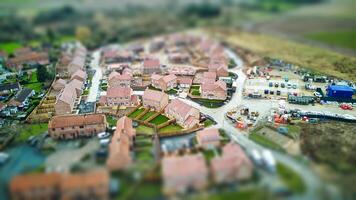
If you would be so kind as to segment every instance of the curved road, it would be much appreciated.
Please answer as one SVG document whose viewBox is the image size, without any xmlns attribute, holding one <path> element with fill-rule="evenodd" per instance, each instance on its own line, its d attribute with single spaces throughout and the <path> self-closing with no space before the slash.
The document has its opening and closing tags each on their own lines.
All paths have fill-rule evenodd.
<svg viewBox="0 0 356 200">
<path fill-rule="evenodd" d="M 225 113 L 233 108 L 235 108 L 243 103 L 247 105 L 254 106 L 258 104 L 259 111 L 260 113 L 263 108 L 263 112 L 267 112 L 273 107 L 278 107 L 278 101 L 272 101 L 268 102 L 259 100 L 250 100 L 247 102 L 243 102 L 242 96 L 243 86 L 246 79 L 246 75 L 242 72 L 243 66 L 243 62 L 235 53 L 228 49 L 226 49 L 226 52 L 232 60 L 233 58 L 238 66 L 228 71 L 238 74 L 238 79 L 236 80 L 237 86 L 236 91 L 229 102 L 223 106 L 218 108 L 212 109 L 201 106 L 196 103 L 186 99 L 181 99 L 185 102 L 199 109 L 203 113 L 209 115 L 213 117 L 217 123 L 216 127 L 224 129 L 229 135 L 231 139 L 239 144 L 244 147 L 247 152 L 251 152 L 254 148 L 260 151 L 266 148 L 252 141 L 241 131 L 232 126 L 224 117 Z M 308 199 L 320 199 L 320 193 L 324 185 L 316 174 L 306 164 L 299 161 L 286 154 L 274 151 L 272 152 L 277 162 L 280 162 L 292 169 L 301 176 L 304 181 L 306 185 L 307 189 L 303 196 L 298 196 L 294 198 L 301 199 L 299 198 Z M 338 194 L 336 193 L 331 194 L 334 197 L 331 199 L 338 199 Z"/>
</svg>

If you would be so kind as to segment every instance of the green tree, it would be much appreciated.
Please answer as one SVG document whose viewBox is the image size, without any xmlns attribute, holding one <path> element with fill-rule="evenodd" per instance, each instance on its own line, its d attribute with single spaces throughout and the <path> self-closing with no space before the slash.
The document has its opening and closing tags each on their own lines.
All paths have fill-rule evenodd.
<svg viewBox="0 0 356 200">
<path fill-rule="evenodd" d="M 39 82 L 44 82 L 50 78 L 50 76 L 46 68 L 46 66 L 42 65 L 38 65 L 37 68 L 37 78 Z"/>
</svg>

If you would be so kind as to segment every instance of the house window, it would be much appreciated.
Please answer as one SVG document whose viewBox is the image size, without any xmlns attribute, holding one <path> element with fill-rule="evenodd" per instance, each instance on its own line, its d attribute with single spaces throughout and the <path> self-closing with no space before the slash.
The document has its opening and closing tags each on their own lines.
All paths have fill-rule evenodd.
<svg viewBox="0 0 356 200">
<path fill-rule="evenodd" d="M 83 129 L 85 127 L 81 125 L 80 128 Z"/>
<path fill-rule="evenodd" d="M 55 131 L 55 128 L 52 128 L 52 131 Z"/>
</svg>

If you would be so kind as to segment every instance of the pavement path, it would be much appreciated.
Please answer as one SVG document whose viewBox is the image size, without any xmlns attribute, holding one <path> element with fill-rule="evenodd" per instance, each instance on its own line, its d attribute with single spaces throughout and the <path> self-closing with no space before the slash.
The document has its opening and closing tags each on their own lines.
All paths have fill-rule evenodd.
<svg viewBox="0 0 356 200">
<path fill-rule="evenodd" d="M 100 56 L 101 54 L 100 50 L 97 50 L 92 53 L 92 56 L 93 58 L 90 64 L 90 67 L 95 70 L 95 73 L 93 77 L 87 100 L 87 102 L 96 102 L 99 94 L 99 90 L 100 80 L 102 79 L 102 75 L 103 75 L 102 69 L 99 64 L 100 60 Z"/>
</svg>

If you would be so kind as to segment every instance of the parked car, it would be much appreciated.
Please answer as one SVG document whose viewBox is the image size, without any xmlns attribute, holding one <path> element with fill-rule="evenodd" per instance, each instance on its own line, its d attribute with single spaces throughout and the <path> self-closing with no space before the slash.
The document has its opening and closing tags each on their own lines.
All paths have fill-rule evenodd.
<svg viewBox="0 0 356 200">
<path fill-rule="evenodd" d="M 314 92 L 314 96 L 317 96 L 315 97 L 321 98 L 323 96 L 318 92 Z"/>
<path fill-rule="evenodd" d="M 273 87 L 273 83 L 271 82 L 269 82 L 269 87 Z"/>
<path fill-rule="evenodd" d="M 270 95 L 274 95 L 274 91 L 270 91 Z"/>
<path fill-rule="evenodd" d="M 102 132 L 98 134 L 97 135 L 99 139 L 103 139 L 106 138 L 110 136 L 110 134 L 106 132 Z"/>
<path fill-rule="evenodd" d="M 279 87 L 279 83 L 275 83 L 274 86 L 278 88 Z"/>
<path fill-rule="evenodd" d="M 295 84 L 292 85 L 293 89 L 297 89 L 297 85 Z"/>
<path fill-rule="evenodd" d="M 276 94 L 279 95 L 281 95 L 281 91 L 277 90 Z"/>
<path fill-rule="evenodd" d="M 281 88 L 285 88 L 285 84 L 283 83 L 281 83 Z"/>
<path fill-rule="evenodd" d="M 340 108 L 344 110 L 353 110 L 352 105 L 344 103 L 340 105 Z"/>
<path fill-rule="evenodd" d="M 9 155 L 6 153 L 0 152 L 0 166 L 7 162 L 8 158 L 9 160 Z"/>
<path fill-rule="evenodd" d="M 268 94 L 269 92 L 269 90 L 264 90 L 264 94 Z"/>
</svg>

